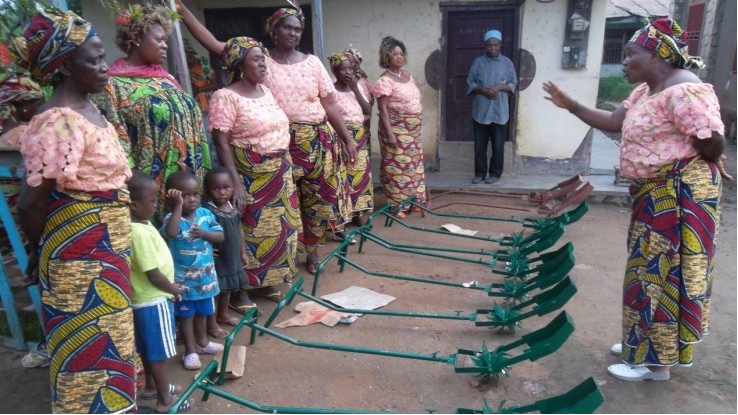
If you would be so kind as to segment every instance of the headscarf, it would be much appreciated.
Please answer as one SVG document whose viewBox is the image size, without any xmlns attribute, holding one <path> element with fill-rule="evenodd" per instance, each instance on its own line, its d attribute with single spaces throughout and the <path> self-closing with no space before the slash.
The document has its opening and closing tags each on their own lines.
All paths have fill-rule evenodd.
<svg viewBox="0 0 738 415">
<path fill-rule="evenodd" d="M 363 57 L 360 52 L 356 49 L 349 43 L 349 47 L 342 53 L 352 56 L 356 63 L 356 68 L 357 74 L 364 78 L 368 78 L 368 77 L 364 70 L 360 66 L 363 61 Z"/>
<path fill-rule="evenodd" d="M 289 16 L 294 16 L 298 18 L 300 22 L 301 28 L 304 28 L 305 22 L 305 18 L 303 13 L 296 0 L 286 0 L 294 8 L 281 8 L 272 14 L 266 21 L 266 31 L 273 41 L 275 41 L 275 37 L 273 32 L 275 27 L 285 18 Z"/>
<path fill-rule="evenodd" d="M 71 55 L 75 50 L 96 33 L 92 25 L 71 11 L 63 12 L 53 9 L 49 9 L 36 14 L 23 32 L 23 36 L 13 39 L 11 49 L 15 59 L 21 67 L 28 69 L 33 79 L 43 85 L 49 84 L 57 73 L 59 68 Z"/>
<path fill-rule="evenodd" d="M 676 22 L 669 18 L 660 18 L 651 23 L 648 23 L 642 28 L 635 32 L 629 41 L 648 50 L 656 51 L 661 58 L 681 69 L 686 68 L 701 68 L 705 66 L 700 57 L 692 56 L 688 55 L 687 34 Z"/>
<path fill-rule="evenodd" d="M 344 61 L 352 62 L 356 60 L 352 55 L 345 53 L 338 52 L 331 55 L 328 59 L 330 64 L 330 68 L 333 73 Z"/>
<path fill-rule="evenodd" d="M 6 120 L 10 118 L 13 113 L 13 103 L 20 103 L 26 101 L 41 99 L 43 98 L 43 92 L 38 84 L 23 74 L 9 71 L 0 77 L 0 132 L 2 132 Z"/>
<path fill-rule="evenodd" d="M 264 47 L 262 43 L 250 37 L 240 36 L 229 39 L 226 43 L 221 53 L 221 57 L 224 61 L 223 70 L 229 71 L 228 80 L 229 84 L 233 82 L 237 71 L 243 60 L 252 48 L 257 47 L 261 49 L 266 56 L 269 56 L 268 50 Z"/>
</svg>

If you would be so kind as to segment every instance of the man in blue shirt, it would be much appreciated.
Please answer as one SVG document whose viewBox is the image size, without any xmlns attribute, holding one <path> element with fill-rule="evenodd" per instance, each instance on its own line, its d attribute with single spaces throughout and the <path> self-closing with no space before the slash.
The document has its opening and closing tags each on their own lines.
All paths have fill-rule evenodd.
<svg viewBox="0 0 738 415">
<path fill-rule="evenodd" d="M 475 158 L 474 168 L 475 176 L 471 183 L 477 184 L 481 183 L 489 173 L 486 183 L 496 183 L 502 175 L 504 160 L 504 144 L 506 136 L 506 127 L 509 120 L 509 98 L 508 93 L 514 93 L 517 83 L 517 76 L 511 60 L 500 53 L 502 36 L 499 30 L 491 30 L 485 33 L 484 38 L 486 53 L 476 58 L 471 66 L 467 79 L 467 95 L 473 95 L 472 111 Z M 489 162 L 489 168 L 487 162 L 487 145 L 491 138 L 492 144 L 492 155 Z"/>
</svg>

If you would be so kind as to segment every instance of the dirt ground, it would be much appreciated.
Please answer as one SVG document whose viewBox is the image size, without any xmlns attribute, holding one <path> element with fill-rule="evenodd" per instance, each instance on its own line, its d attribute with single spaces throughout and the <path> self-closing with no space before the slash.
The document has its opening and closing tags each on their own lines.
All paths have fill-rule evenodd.
<svg viewBox="0 0 738 415">
<path fill-rule="evenodd" d="M 524 405 L 565 392 L 592 375 L 606 399 L 597 413 L 736 413 L 736 184 L 728 184 L 722 206 L 723 214 L 719 236 L 710 334 L 695 349 L 695 362 L 691 368 L 673 367 L 671 381 L 633 383 L 616 380 L 608 375 L 605 368 L 619 359 L 609 354 L 609 347 L 619 340 L 621 287 L 626 256 L 625 241 L 630 208 L 622 203 L 589 203 L 589 213 L 576 223 L 569 225 L 554 249 L 571 241 L 577 264 L 570 274 L 579 291 L 563 308 L 571 315 L 577 329 L 556 353 L 533 362 L 525 361 L 513 366 L 509 378 L 501 377 L 498 387 L 473 387 L 470 374 L 456 374 L 452 365 L 437 362 L 297 347 L 270 336 L 259 337 L 248 349 L 244 377 L 227 381 L 223 389 L 264 405 L 313 408 L 383 411 L 406 413 L 453 413 L 458 407 L 481 408 L 484 397 L 495 410 L 504 399 L 506 406 Z M 524 321 L 515 336 L 462 321 L 364 315 L 352 324 L 340 324 L 332 328 L 320 324 L 278 330 L 296 339 L 425 354 L 451 355 L 459 349 L 480 350 L 484 341 L 488 347 L 509 343 L 548 323 L 558 312 Z M 368 276 L 349 267 L 341 274 L 335 262 L 330 263 L 317 291 L 321 296 L 355 285 L 397 297 L 386 309 L 468 314 L 492 306 L 494 299 L 481 291 L 416 282 L 400 281 Z M 484 265 L 395 252 L 369 243 L 361 254 L 352 246 L 349 257 L 371 270 L 415 275 L 434 280 L 489 283 L 502 281 Z M 4 348 L 0 356 L 0 398 L 7 413 L 49 413 L 48 369 L 23 369 L 19 362 L 24 353 Z M 404 229 L 398 225 L 388 228 L 376 222 L 374 232 L 396 242 L 423 245 L 497 249 L 494 243 Z M 476 220 L 452 220 L 411 214 L 407 222 L 432 229 L 449 222 L 495 237 L 521 229 L 516 225 Z M 202 403 L 201 392 L 195 392 L 196 405 L 191 413 L 250 413 L 255 411 L 214 396 Z M 174 359 L 170 362 L 171 380 L 183 386 L 190 383 L 194 375 Z M 510 215 L 510 211 L 502 212 L 480 207 L 460 206 L 444 208 L 446 212 Z M 265 313 L 262 324 L 275 305 L 267 300 L 255 299 Z M 314 281 L 301 264 L 301 276 L 306 277 L 306 290 Z M 294 315 L 291 306 L 276 319 L 280 322 Z M 325 255 L 338 244 L 329 240 L 321 252 Z M 243 331 L 236 343 L 247 345 L 248 333 Z M 433 199 L 436 206 L 451 198 Z M 728 153 L 735 160 L 735 144 Z M 144 405 L 152 405 L 154 401 L 139 401 Z M 735 161 L 728 168 L 735 174 Z M 524 350 L 514 349 L 513 356 Z"/>
</svg>

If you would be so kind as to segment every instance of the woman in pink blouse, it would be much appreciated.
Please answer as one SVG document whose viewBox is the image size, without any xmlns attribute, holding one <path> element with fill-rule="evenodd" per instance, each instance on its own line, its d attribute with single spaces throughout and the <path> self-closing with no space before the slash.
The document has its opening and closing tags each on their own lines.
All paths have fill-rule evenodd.
<svg viewBox="0 0 738 415">
<path fill-rule="evenodd" d="M 721 158 L 725 145 L 724 127 L 720 117 L 718 102 L 711 85 L 702 83 L 698 77 L 686 69 L 703 67 L 702 59 L 688 55 L 685 32 L 671 19 L 661 18 L 636 32 L 625 47 L 624 74 L 630 83 L 641 83 L 619 107 L 612 112 L 585 107 L 571 98 L 552 82 L 546 82 L 543 87 L 554 104 L 570 112 L 592 127 L 611 132 L 623 131 L 620 158 L 621 172 L 631 180 L 630 192 L 633 201 L 628 240 L 629 253 L 624 282 L 622 338 L 611 350 L 625 363 L 610 365 L 607 371 L 613 376 L 626 381 L 669 380 L 672 365 L 691 366 L 693 344 L 700 342 L 707 331 L 716 234 L 719 221 L 719 203 L 722 193 L 721 177 L 724 173 Z"/>
<path fill-rule="evenodd" d="M 220 161 L 241 184 L 234 189 L 234 207 L 242 212 L 241 220 L 249 263 L 246 267 L 248 283 L 232 300 L 231 308 L 243 314 L 255 305 L 247 292 L 276 301 L 281 301 L 281 294 L 274 286 L 291 280 L 296 271 L 297 234 L 301 227 L 298 200 L 293 178 L 293 165 L 289 152 L 290 137 L 289 120 L 277 103 L 270 89 L 263 84 L 267 69 L 268 52 L 260 42 L 248 37 L 235 37 L 224 43 L 217 40 L 192 14 L 189 10 L 178 2 L 178 10 L 191 33 L 211 50 L 221 45 L 219 53 L 229 74 L 229 85 L 213 94 L 210 101 L 209 125 Z"/>
<path fill-rule="evenodd" d="M 400 209 L 401 203 L 414 196 L 416 204 L 426 203 L 426 189 L 421 132 L 422 118 L 421 96 L 413 78 L 408 71 L 402 69 L 406 62 L 407 53 L 404 43 L 388 35 L 383 39 L 380 48 L 380 66 L 386 69 L 374 85 L 373 91 L 378 103 L 380 121 L 378 134 L 382 163 L 380 171 L 380 177 L 388 204 L 399 207 L 395 210 L 396 217 L 404 219 L 409 211 L 421 211 L 418 206 L 403 205 Z"/>
<path fill-rule="evenodd" d="M 364 86 L 358 79 L 356 70 L 357 62 L 354 55 L 346 52 L 333 54 L 329 59 L 331 70 L 336 78 L 334 85 L 336 89 L 336 101 L 346 124 L 346 128 L 352 136 L 358 154 L 356 163 L 347 168 L 347 177 L 353 209 L 353 223 L 361 223 L 361 216 L 363 212 L 371 212 L 373 208 L 373 188 L 370 163 L 369 136 L 365 123 L 365 118 L 370 115 L 374 99 L 369 89 Z M 337 240 L 343 240 L 343 233 L 336 231 L 335 235 Z"/>
<path fill-rule="evenodd" d="M 325 240 L 326 228 L 332 223 L 340 225 L 350 220 L 352 208 L 346 178 L 346 166 L 355 163 L 357 159 L 356 150 L 335 100 L 335 89 L 325 68 L 317 57 L 299 52 L 296 48 L 299 44 L 304 26 L 304 17 L 300 9 L 282 8 L 275 12 L 267 21 L 267 31 L 275 44 L 275 48 L 267 59 L 267 72 L 264 83 L 272 93 L 289 120 L 291 139 L 289 148 L 294 166 L 293 174 L 299 196 L 303 232 L 299 236 L 307 257 L 307 267 L 309 272 L 314 274 L 320 261 L 317 248 Z M 223 49 L 223 42 L 219 42 L 187 9 L 180 0 L 176 0 L 177 9 L 183 16 L 183 21 L 196 39 L 211 52 L 220 53 Z"/>
<path fill-rule="evenodd" d="M 108 83 L 108 68 L 102 43 L 90 24 L 73 13 L 48 10 L 34 16 L 28 29 L 24 31 L 25 41 L 15 43 L 19 64 L 28 69 L 38 83 L 55 85 L 53 94 L 31 121 L 26 134 L 20 142 L 26 170 L 25 183 L 18 202 L 21 225 L 28 238 L 31 250 L 26 271 L 30 283 L 41 282 L 45 337 L 50 356 L 51 412 L 56 413 L 123 413 L 135 408 L 136 387 L 135 352 L 129 264 L 131 229 L 126 181 L 131 177 L 131 171 L 114 127 L 105 119 L 90 99 L 90 94 L 102 91 Z"/>
</svg>

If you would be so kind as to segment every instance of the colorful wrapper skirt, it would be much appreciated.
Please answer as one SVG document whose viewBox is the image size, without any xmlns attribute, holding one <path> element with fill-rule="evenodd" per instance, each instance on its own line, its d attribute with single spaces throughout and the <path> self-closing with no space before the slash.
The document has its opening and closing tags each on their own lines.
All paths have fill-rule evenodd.
<svg viewBox="0 0 738 415">
<path fill-rule="evenodd" d="M 366 128 L 364 124 L 349 124 L 346 126 L 353 139 L 356 148 L 357 156 L 357 162 L 353 165 L 347 165 L 347 178 L 354 215 L 358 215 L 364 212 L 371 212 L 373 209 L 373 187 L 371 171 L 371 164 L 370 160 L 371 156 L 368 142 L 369 138 Z"/>
<path fill-rule="evenodd" d="M 637 179 L 631 182 L 630 193 L 633 198 L 633 210 L 628 238 L 629 256 L 625 273 L 623 303 L 623 361 L 632 365 L 670 366 L 675 364 L 688 365 L 692 364 L 692 345 L 701 341 L 708 328 L 716 234 L 719 220 L 719 202 L 722 192 L 721 178 L 716 165 L 697 157 L 679 161 L 660 170 L 657 178 Z"/>
<path fill-rule="evenodd" d="M 249 288 L 263 287 L 290 282 L 296 271 L 297 235 L 301 228 L 299 204 L 295 186 L 293 180 L 293 167 L 291 159 L 287 151 L 264 154 L 260 154 L 243 148 L 232 147 L 234 162 L 246 190 L 246 206 L 240 222 L 244 232 L 249 263 L 246 268 Z"/>
<path fill-rule="evenodd" d="M 426 185 L 423 160 L 423 152 L 421 136 L 422 114 L 406 114 L 390 111 L 389 117 L 393 132 L 397 141 L 396 146 L 388 145 L 387 140 L 387 132 L 381 122 L 378 137 L 380 145 L 381 157 L 380 180 L 383 186 L 387 203 L 394 207 L 409 198 L 416 197 L 416 202 L 420 204 L 426 203 Z"/>
<path fill-rule="evenodd" d="M 325 238 L 326 227 L 330 223 L 341 226 L 352 218 L 352 207 L 347 177 L 346 163 L 343 162 L 340 142 L 326 121 L 318 123 L 290 122 L 291 135 L 290 152 L 294 166 L 294 177 L 299 195 L 301 216 L 303 226 L 302 243 L 307 254 L 312 253 Z"/>
<path fill-rule="evenodd" d="M 44 326 L 50 358 L 50 379 L 52 394 L 52 412 L 57 413 L 113 413 L 126 412 L 134 407 L 136 375 L 134 361 L 135 349 L 132 312 L 130 304 L 130 235 L 131 231 L 128 194 L 123 191 L 89 192 L 68 191 L 53 191 L 50 197 L 39 252 L 39 274 L 41 279 Z"/>
</svg>

